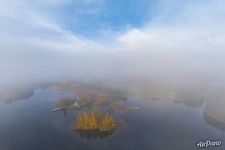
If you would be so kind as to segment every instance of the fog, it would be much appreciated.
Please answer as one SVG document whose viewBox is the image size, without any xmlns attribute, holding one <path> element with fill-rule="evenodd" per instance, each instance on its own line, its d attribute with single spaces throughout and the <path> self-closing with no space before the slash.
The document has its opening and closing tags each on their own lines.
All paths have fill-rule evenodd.
<svg viewBox="0 0 225 150">
<path fill-rule="evenodd" d="M 89 39 L 64 28 L 61 24 L 57 22 L 57 17 L 50 12 L 46 12 L 44 8 L 57 9 L 61 3 L 67 3 L 62 1 L 34 2 L 33 3 L 23 0 L 16 1 L 0 1 L 0 71 L 1 69 L 0 80 L 1 88 L 7 86 L 15 86 L 43 82 L 48 82 L 64 80 L 86 80 L 95 81 L 114 80 L 118 82 L 129 80 L 133 81 L 138 80 L 158 81 L 173 84 L 196 82 L 205 83 L 209 85 L 224 85 L 225 77 L 225 73 L 224 69 L 225 63 L 225 54 L 224 47 L 225 31 L 224 27 L 225 23 L 225 9 L 224 11 L 225 2 L 221 0 L 215 1 L 200 2 L 189 1 L 184 4 L 180 5 L 179 9 L 174 12 L 174 8 L 177 3 L 169 3 L 165 1 L 160 1 L 156 12 L 146 25 L 141 28 L 136 28 L 128 27 L 124 30 L 113 33 L 113 31 L 104 32 L 108 35 L 100 40 Z"/>
<path fill-rule="evenodd" d="M 0 0 L 0 125 L 0 150 L 55 149 L 130 149 L 158 149 L 187 150 L 199 148 L 206 146 L 224 149 L 225 133 L 225 24 L 225 0 L 103 0 Z M 218 139 L 219 145 L 213 144 Z M 211 146 L 207 144 L 212 140 Z"/>
</svg>

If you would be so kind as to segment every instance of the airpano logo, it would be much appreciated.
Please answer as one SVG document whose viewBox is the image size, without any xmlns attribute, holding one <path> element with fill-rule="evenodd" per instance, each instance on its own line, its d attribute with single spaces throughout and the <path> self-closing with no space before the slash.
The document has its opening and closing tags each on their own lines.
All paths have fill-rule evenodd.
<svg viewBox="0 0 225 150">
<path fill-rule="evenodd" d="M 197 145 L 198 148 L 206 148 L 220 146 L 222 145 L 222 141 L 218 140 L 213 141 L 211 140 L 207 140 L 205 141 L 200 141 Z"/>
</svg>

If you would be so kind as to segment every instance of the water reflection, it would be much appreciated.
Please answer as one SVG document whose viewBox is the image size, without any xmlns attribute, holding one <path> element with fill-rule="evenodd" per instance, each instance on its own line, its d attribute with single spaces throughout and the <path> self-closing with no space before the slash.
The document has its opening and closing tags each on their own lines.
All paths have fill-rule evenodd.
<svg viewBox="0 0 225 150">
<path fill-rule="evenodd" d="M 217 87 L 212 88 L 210 94 L 210 98 L 207 102 L 207 104 L 204 110 L 204 117 L 206 121 L 206 122 L 215 127 L 223 131 L 225 130 L 225 96 L 224 90 L 225 92 L 225 87 L 219 86 Z"/>
<path fill-rule="evenodd" d="M 117 83 L 109 83 L 112 85 L 91 83 L 75 82 L 61 82 L 57 83 L 47 84 L 40 88 L 61 92 L 68 92 L 72 95 L 70 98 L 60 99 L 56 104 L 55 111 L 61 111 L 66 117 L 68 114 L 70 109 L 71 110 L 79 111 L 84 109 L 89 110 L 95 106 L 102 106 L 110 108 L 113 112 L 120 114 L 125 114 L 130 111 L 140 109 L 136 106 L 127 106 L 125 105 L 127 97 L 131 98 L 142 99 L 148 101 L 157 101 L 164 100 L 169 101 L 173 103 L 183 103 L 188 106 L 195 107 L 201 107 L 206 101 L 206 106 L 203 111 L 205 121 L 210 125 L 218 129 L 225 130 L 225 100 L 225 93 L 224 95 L 225 88 L 221 86 L 211 86 L 203 84 L 184 85 L 174 86 L 169 86 L 165 84 L 157 83 L 147 83 L 149 82 L 137 83 L 132 85 L 132 82 L 126 83 L 121 82 L 121 84 Z M 7 104 L 12 104 L 17 101 L 22 99 L 26 99 L 30 97 L 34 94 L 33 90 L 39 86 L 26 86 L 28 87 L 12 88 L 4 88 L 0 89 L 0 100 Z"/>
<path fill-rule="evenodd" d="M 11 105 L 15 102 L 20 100 L 29 98 L 30 97 L 34 94 L 33 92 L 33 88 L 29 87 L 23 88 L 25 87 L 20 87 L 22 88 L 8 88 L 0 89 L 0 101 L 2 101 L 6 103 L 6 104 L 10 104 Z"/>
<path fill-rule="evenodd" d="M 130 106 L 125 105 L 126 96 L 121 92 L 123 91 L 108 88 L 106 87 L 88 86 L 76 84 L 68 84 L 70 85 L 65 84 L 57 86 L 58 85 L 53 85 L 56 90 L 60 92 L 64 92 L 73 91 L 73 96 L 70 98 L 63 98 L 56 101 L 54 112 L 58 111 L 62 111 L 66 117 L 68 110 L 72 112 L 76 111 L 76 116 L 74 117 L 75 123 L 74 128 L 79 132 L 81 137 L 85 137 L 89 139 L 94 138 L 94 139 L 99 138 L 103 138 L 108 136 L 112 134 L 115 129 L 122 126 L 122 123 L 114 120 L 112 114 L 114 112 L 118 114 L 117 117 L 121 114 L 125 114 L 133 110 L 137 110 L 140 108 L 136 106 Z M 73 122 L 70 123 L 73 124 Z"/>
<path fill-rule="evenodd" d="M 210 128 L 206 123 L 210 124 L 212 122 L 205 122 L 202 118 L 202 112 L 205 107 L 201 107 L 201 109 L 193 107 L 187 107 L 182 104 L 175 104 L 168 101 L 166 102 L 150 102 L 128 98 L 125 102 L 125 106 L 134 105 L 140 106 L 140 110 L 127 113 L 126 115 L 121 115 L 112 111 L 108 111 L 109 107 L 103 105 L 106 109 L 102 109 L 102 111 L 107 112 L 114 116 L 115 120 L 121 119 L 118 116 L 122 117 L 126 124 L 124 128 L 105 131 L 93 130 L 75 130 L 71 127 L 74 125 L 78 110 L 74 110 L 72 109 L 66 110 L 66 116 L 62 115 L 63 109 L 54 113 L 49 111 L 57 103 L 56 101 L 69 96 L 60 92 L 54 92 L 42 89 L 34 91 L 34 95 L 28 100 L 21 101 L 12 106 L 1 104 L 0 115 L 0 120 L 1 124 L 0 129 L 0 148 L 12 150 L 28 150 L 32 149 L 36 150 L 41 149 L 56 149 L 54 150 L 66 149 L 71 150 L 76 148 L 86 150 L 91 149 L 95 150 L 100 149 L 105 149 L 109 150 L 116 149 L 127 149 L 131 150 L 142 149 L 153 149 L 162 150 L 166 149 L 179 150 L 190 150 L 195 149 L 196 142 L 205 138 L 214 139 L 220 139 L 221 141 L 225 141 L 224 133 L 214 128 Z M 114 107 L 119 106 L 119 111 L 122 107 L 119 100 Z M 214 113 L 218 118 L 218 114 L 223 117 L 222 113 Z M 89 109 L 85 108 L 82 112 L 89 111 Z M 215 124 L 211 124 L 218 128 L 222 128 Z M 219 148 L 224 149 L 224 144 Z M 219 108 L 223 107 L 222 102 L 221 104 Z M 209 106 L 214 106 L 211 102 Z M 18 137 L 23 134 L 23 138 Z M 219 107 L 215 105 L 214 109 Z M 215 119 L 211 121 L 215 123 Z M 72 100 L 75 97 L 71 96 Z M 211 113 L 216 112 L 212 110 Z"/>
<path fill-rule="evenodd" d="M 107 137 L 111 135 L 112 135 L 115 130 L 116 129 L 106 131 L 102 131 L 95 129 L 97 130 L 75 130 L 80 133 L 79 134 L 81 138 L 94 139 L 102 139 Z"/>
<path fill-rule="evenodd" d="M 214 127 L 223 131 L 225 131 L 225 123 L 216 119 L 216 118 L 209 115 L 205 112 L 204 113 L 204 120 L 210 125 Z"/>
<path fill-rule="evenodd" d="M 206 101 L 206 106 L 203 111 L 205 120 L 211 125 L 217 128 L 221 129 L 225 128 L 225 117 L 224 112 L 225 104 L 224 100 L 225 96 L 223 87 L 219 87 L 203 84 L 205 83 L 199 82 L 189 84 L 185 83 L 180 83 L 177 85 L 170 85 L 159 83 L 147 83 L 149 82 L 135 83 L 130 82 L 128 83 L 111 83 L 111 85 L 104 84 L 86 83 L 78 82 L 80 83 L 72 82 L 59 82 L 48 86 L 48 89 L 55 90 L 62 92 L 70 92 L 74 94 L 74 97 L 72 101 L 71 105 L 78 107 L 82 109 L 85 108 L 90 110 L 93 106 L 97 106 L 104 105 L 104 107 L 108 107 L 114 112 L 121 114 L 125 114 L 133 110 L 137 110 L 140 108 L 136 106 L 127 106 L 125 105 L 127 97 L 132 98 L 138 99 L 142 99 L 148 101 L 168 101 L 174 103 L 182 103 L 188 106 L 195 107 L 201 107 Z M 60 110 L 66 114 L 68 108 Z M 62 102 L 66 104 L 62 104 L 68 107 L 67 102 Z M 220 126 L 216 125 L 219 120 Z M 88 103 L 91 106 L 87 107 Z M 211 118 L 211 121 L 207 118 Z M 216 121 L 212 121 L 213 118 Z"/>
<path fill-rule="evenodd" d="M 66 116 L 68 115 L 68 110 L 66 109 L 60 109 L 61 113 L 62 111 L 65 117 Z"/>
</svg>

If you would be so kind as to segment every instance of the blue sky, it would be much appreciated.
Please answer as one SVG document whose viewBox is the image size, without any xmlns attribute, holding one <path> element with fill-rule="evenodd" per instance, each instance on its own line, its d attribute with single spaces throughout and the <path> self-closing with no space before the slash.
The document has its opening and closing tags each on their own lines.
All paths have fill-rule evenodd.
<svg viewBox="0 0 225 150">
<path fill-rule="evenodd" d="M 218 0 L 216 3 L 210 0 L 173 0 L 169 1 L 163 0 L 45 0 L 36 0 L 32 1 L 26 0 L 19 0 L 26 8 L 35 13 L 47 19 L 52 21 L 64 30 L 71 32 L 75 35 L 94 40 L 98 39 L 109 38 L 112 36 L 123 33 L 131 29 L 136 28 L 141 29 L 151 25 L 162 26 L 178 25 L 181 23 L 194 24 L 202 21 L 197 21 L 204 19 L 203 22 L 207 20 L 204 18 L 211 14 L 216 16 L 216 7 L 213 7 L 213 5 L 218 5 L 221 3 L 223 4 L 222 0 Z M 209 22 L 214 17 L 209 17 Z"/>
<path fill-rule="evenodd" d="M 143 27 L 146 23 L 150 21 L 152 16 L 153 16 L 159 5 L 157 0 L 75 0 L 73 1 L 65 1 L 65 3 L 59 3 L 62 5 L 48 5 L 44 2 L 31 2 L 29 3 L 33 8 L 45 13 L 47 15 L 51 16 L 60 26 L 66 30 L 69 30 L 74 33 L 86 37 L 91 38 L 95 38 L 99 37 L 104 36 L 104 31 L 116 32 L 120 32 L 124 31 L 128 28 L 136 28 Z"/>
<path fill-rule="evenodd" d="M 102 70 L 107 70 L 107 73 L 115 73 L 115 69 L 119 69 L 122 74 L 133 72 L 151 72 L 157 74 L 170 72 L 177 75 L 181 72 L 187 72 L 191 69 L 197 71 L 200 67 L 203 72 L 209 70 L 216 75 L 222 75 L 220 71 L 215 69 L 224 66 L 225 46 L 224 42 L 225 36 L 225 0 L 114 0 L 0 0 L 0 69 L 2 73 L 0 75 L 0 83 L 4 81 L 9 81 L 9 78 L 22 81 L 32 76 L 39 75 L 35 78 L 40 78 L 42 72 L 47 72 L 46 69 L 51 69 L 46 76 L 61 75 L 68 75 L 75 76 L 78 68 L 80 72 L 90 71 L 92 73 L 97 70 L 96 66 Z M 173 68 L 178 71 L 173 71 L 167 68 Z M 17 77 L 13 76 L 17 73 Z"/>
<path fill-rule="evenodd" d="M 112 30 L 112 32 L 117 31 L 124 30 L 128 27 L 142 27 L 151 17 L 151 10 L 158 4 L 152 0 L 138 0 L 140 1 L 134 0 L 108 0 L 96 5 L 92 3 L 84 3 L 78 4 L 75 2 L 69 5 L 63 6 L 59 12 L 61 19 L 65 22 L 64 26 L 70 29 L 74 32 L 86 36 L 93 36 L 93 34 L 99 36 L 103 30 Z"/>
<path fill-rule="evenodd" d="M 133 29 L 140 29 L 154 27 L 160 27 L 180 26 L 180 24 L 188 24 L 192 26 L 197 26 L 205 23 L 222 22 L 221 18 L 224 13 L 222 9 L 224 4 L 223 0 L 211 1 L 213 0 L 173 0 L 169 1 L 163 0 L 31 0 L 10 0 L 1 2 L 1 12 L 0 12 L 2 23 L 11 24 L 12 27 L 14 23 L 21 25 L 21 30 L 26 30 L 25 32 L 30 34 L 37 33 L 46 33 L 46 29 L 40 30 L 35 30 L 32 26 L 36 23 L 41 23 L 48 28 L 48 27 L 59 28 L 62 30 L 69 32 L 77 36 L 93 40 L 109 38 L 111 41 L 111 37 L 128 32 Z M 32 28 L 32 32 L 27 31 Z M 7 24 L 5 28 L 10 27 Z M 210 26 L 206 24 L 206 26 Z"/>
</svg>

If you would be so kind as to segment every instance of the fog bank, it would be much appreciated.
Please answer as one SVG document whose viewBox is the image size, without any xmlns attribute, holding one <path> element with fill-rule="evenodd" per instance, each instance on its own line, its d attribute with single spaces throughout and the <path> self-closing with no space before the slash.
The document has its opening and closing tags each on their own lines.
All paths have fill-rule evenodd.
<svg viewBox="0 0 225 150">
<path fill-rule="evenodd" d="M 41 7 L 59 7 L 53 2 L 45 3 L 40 1 L 40 3 L 34 5 L 24 0 L 16 1 L 11 0 L 0 2 L 0 68 L 1 72 L 0 77 L 0 81 L 1 87 L 63 80 L 114 80 L 119 82 L 124 80 L 159 81 L 174 84 L 185 82 L 203 82 L 211 85 L 218 84 L 224 85 L 225 77 L 225 72 L 224 70 L 225 62 L 224 58 L 225 54 L 224 46 L 225 32 L 225 9 L 224 11 L 225 2 L 221 0 L 215 1 L 208 1 L 204 3 L 191 1 L 180 6 L 181 9 L 177 10 L 176 15 L 172 15 L 175 2 L 170 4 L 164 1 L 160 1 L 157 14 L 156 12 L 146 25 L 141 28 L 131 28 L 115 33 L 111 33 L 109 39 L 103 39 L 102 41 L 89 39 L 76 34 L 62 27 L 51 13 L 42 12 Z"/>
</svg>

